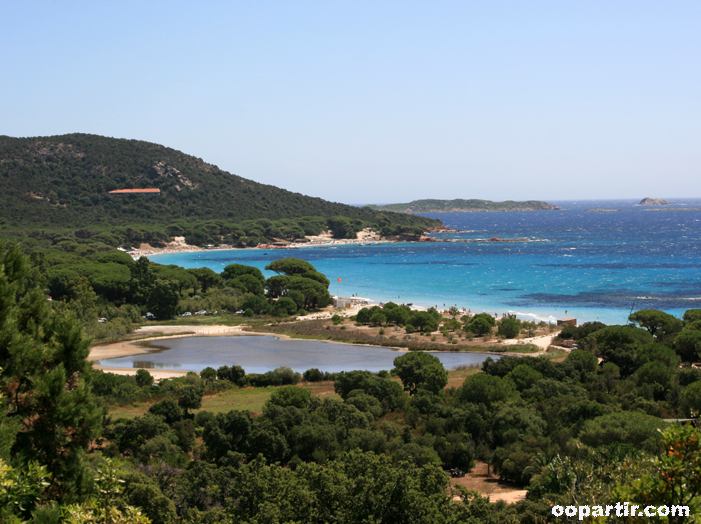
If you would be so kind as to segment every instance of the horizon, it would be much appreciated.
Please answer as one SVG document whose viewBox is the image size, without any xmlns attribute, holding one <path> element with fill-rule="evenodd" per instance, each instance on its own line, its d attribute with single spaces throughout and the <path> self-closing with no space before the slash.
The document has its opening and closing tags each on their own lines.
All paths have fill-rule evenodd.
<svg viewBox="0 0 701 524">
<path fill-rule="evenodd" d="M 248 179 L 336 202 L 374 200 L 404 202 L 422 198 L 441 199 L 446 194 L 489 200 L 565 200 L 573 193 L 590 200 L 628 198 L 631 190 L 666 200 L 701 194 L 699 131 L 701 74 L 693 65 L 700 43 L 701 4 L 689 1 L 661 5 L 653 2 L 563 4 L 547 0 L 527 5 L 512 1 L 468 4 L 450 1 L 435 4 L 378 2 L 336 6 L 312 1 L 259 4 L 213 2 L 200 7 L 181 2 L 97 4 L 76 0 L 59 5 L 43 0 L 4 5 L 0 41 L 8 51 L 0 59 L 9 80 L 0 89 L 0 135 L 34 137 L 80 132 L 158 143 L 197 157 Z"/>
<path fill-rule="evenodd" d="M 567 203 L 592 202 L 601 202 L 606 201 L 627 203 L 638 202 L 646 198 L 650 198 L 662 200 L 679 201 L 688 201 L 701 200 L 699 197 L 663 197 L 655 196 L 653 197 L 643 197 L 639 198 L 635 197 L 605 198 L 587 198 L 573 199 L 569 198 L 553 199 L 545 202 L 550 203 Z M 360 203 L 351 203 L 347 204 L 355 207 L 392 205 L 410 203 L 414 201 L 431 200 L 447 201 L 456 200 L 488 200 L 480 198 L 474 198 L 446 198 L 414 199 L 407 202 Z M 493 202 L 500 203 L 512 200 L 507 198 L 506 200 L 493 200 Z M 684 202 L 675 202 L 679 205 L 684 205 Z M 519 202 L 517 199 L 515 202 Z M 635 204 L 636 206 L 641 204 Z"/>
</svg>

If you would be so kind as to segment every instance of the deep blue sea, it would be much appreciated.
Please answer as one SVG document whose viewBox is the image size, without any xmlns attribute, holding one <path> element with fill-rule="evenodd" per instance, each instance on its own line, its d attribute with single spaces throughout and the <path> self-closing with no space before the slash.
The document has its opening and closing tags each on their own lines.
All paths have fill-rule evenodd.
<svg viewBox="0 0 701 524">
<path fill-rule="evenodd" d="M 406 243 L 302 248 L 294 250 L 228 250 L 152 256 L 153 261 L 187 267 L 209 267 L 218 272 L 232 262 L 256 266 L 262 270 L 272 261 L 280 258 L 295 257 L 307 260 L 332 281 L 331 293 L 345 296 L 356 295 L 376 300 L 439 307 L 456 305 L 475 312 L 514 313 L 522 318 L 552 321 L 565 316 L 576 317 L 580 323 L 596 319 L 611 324 L 625 323 L 631 310 L 654 308 L 679 316 L 688 308 L 701 308 L 701 210 L 660 210 L 655 206 L 637 206 L 639 200 L 553 201 L 564 210 L 558 211 L 449 213 L 426 214 L 459 231 L 433 235 L 440 238 L 475 239 L 497 237 L 503 239 L 530 238 L 531 242 L 487 243 Z M 668 208 L 701 208 L 701 199 L 674 199 Z M 621 209 L 613 212 L 586 212 L 595 208 Z"/>
</svg>

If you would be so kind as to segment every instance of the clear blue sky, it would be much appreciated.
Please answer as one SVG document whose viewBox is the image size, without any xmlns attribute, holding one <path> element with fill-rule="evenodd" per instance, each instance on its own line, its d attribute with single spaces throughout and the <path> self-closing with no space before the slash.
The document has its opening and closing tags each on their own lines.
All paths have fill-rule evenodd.
<svg viewBox="0 0 701 524">
<path fill-rule="evenodd" d="M 0 135 L 37 136 L 80 132 L 157 142 L 199 157 L 242 177 L 345 203 L 400 202 L 421 198 L 550 199 L 674 197 L 701 197 L 701 1 L 421 1 L 249 1 L 245 2 L 107 1 L 0 1 Z"/>
</svg>

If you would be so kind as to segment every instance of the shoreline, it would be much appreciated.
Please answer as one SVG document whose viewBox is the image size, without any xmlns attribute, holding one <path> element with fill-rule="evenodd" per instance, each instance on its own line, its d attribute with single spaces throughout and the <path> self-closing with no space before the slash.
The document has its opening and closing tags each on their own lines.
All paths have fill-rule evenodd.
<svg viewBox="0 0 701 524">
<path fill-rule="evenodd" d="M 229 251 L 245 251 L 258 250 L 269 251 L 273 250 L 277 251 L 344 246 L 345 245 L 372 246 L 386 244 L 409 243 L 409 244 L 430 242 L 435 243 L 518 243 L 549 242 L 549 239 L 533 238 L 526 238 L 502 239 L 497 237 L 473 239 L 455 239 L 451 238 L 445 239 L 425 236 L 418 240 L 396 240 L 384 239 L 368 241 L 369 240 L 339 239 L 320 241 L 313 241 L 302 243 L 293 242 L 284 245 L 262 244 L 252 247 L 236 247 L 229 245 L 205 248 L 191 245 L 180 245 L 161 248 L 149 246 L 145 248 L 134 249 L 126 252 L 135 260 L 143 256 L 151 257 L 169 254 L 180 254 L 202 252 Z"/>
<path fill-rule="evenodd" d="M 235 251 L 250 251 L 254 250 L 265 251 L 273 250 L 278 251 L 293 250 L 317 247 L 336 247 L 340 245 L 363 245 L 395 244 L 401 242 L 414 243 L 418 241 L 400 240 L 384 240 L 370 241 L 347 239 L 338 239 L 322 242 L 291 243 L 286 246 L 280 246 L 268 244 L 263 244 L 253 247 L 236 247 L 228 245 L 221 247 L 203 248 L 196 246 L 188 245 L 185 247 L 171 246 L 163 248 L 152 247 L 135 249 L 127 252 L 135 261 L 142 256 L 157 256 L 169 254 L 180 254 L 200 252 Z"/>
<path fill-rule="evenodd" d="M 394 289 L 384 293 L 371 289 L 367 289 L 365 285 L 357 287 L 343 284 L 343 293 L 334 293 L 350 299 L 355 293 L 365 296 L 369 306 L 390 301 L 400 304 L 414 304 L 413 309 L 427 309 L 431 306 L 441 310 L 454 306 L 476 313 L 484 312 L 492 315 L 497 311 L 501 317 L 504 313 L 515 315 L 521 320 L 553 323 L 562 318 L 569 316 L 576 317 L 579 324 L 590 321 L 601 321 L 608 324 L 619 324 L 627 319 L 627 311 L 610 308 L 572 308 L 560 305 L 551 307 L 544 305 L 513 305 L 490 300 L 489 294 L 459 297 L 437 295 L 415 296 Z M 129 253 L 135 259 L 141 256 L 150 256 L 154 262 L 168 264 L 167 260 L 161 260 L 157 257 L 170 255 L 176 259 L 171 262 L 179 264 L 199 266 L 209 264 L 198 260 L 203 257 L 201 252 L 227 251 L 232 254 L 211 255 L 218 258 L 214 262 L 236 261 L 239 257 L 251 257 L 261 260 L 263 253 L 272 257 L 287 256 L 306 258 L 303 250 L 292 253 L 276 253 L 271 250 L 298 249 L 357 249 L 352 246 L 383 245 L 399 244 L 398 249 L 406 247 L 411 251 L 416 242 L 391 240 L 371 236 L 371 232 L 365 231 L 361 238 L 353 239 L 332 239 L 329 233 L 308 238 L 311 242 L 291 244 L 289 248 L 275 246 L 238 248 L 231 246 L 224 246 L 206 249 L 186 244 L 183 237 L 176 237 L 177 241 L 164 248 L 155 248 L 142 244 L 140 249 Z M 482 239 L 486 242 L 497 242 L 501 243 L 501 239 Z M 325 254 L 318 253 L 320 257 L 332 256 L 334 252 L 330 251 Z M 543 239 L 529 239 L 530 241 L 543 242 Z M 332 291 L 340 291 L 340 288 L 331 287 Z M 313 316 L 325 317 L 324 313 Z"/>
<path fill-rule="evenodd" d="M 368 298 L 355 297 L 350 294 L 342 297 L 352 299 L 356 298 L 367 302 L 363 307 L 370 307 L 389 302 L 409 305 L 414 310 L 425 310 L 434 307 L 440 311 L 454 305 L 460 309 L 473 314 L 480 313 L 486 313 L 493 315 L 495 311 L 500 312 L 499 317 L 505 314 L 516 315 L 520 320 L 553 323 L 566 316 L 574 316 L 581 323 L 600 320 L 607 324 L 615 324 L 621 321 L 612 317 L 617 316 L 627 316 L 627 311 L 611 309 L 581 310 L 573 310 L 569 313 L 563 313 L 564 307 L 535 307 L 530 311 L 523 311 L 521 307 L 502 304 L 468 304 L 469 307 L 446 303 L 441 306 L 445 298 L 423 297 L 372 296 Z M 297 244 L 292 248 L 272 248 L 250 247 L 244 248 L 226 247 L 205 249 L 194 246 L 172 248 L 155 248 L 128 252 L 134 260 L 144 256 L 154 257 L 202 252 L 227 251 L 267 252 L 273 250 L 323 248 L 347 245 L 365 245 L 411 243 L 418 242 L 385 240 L 371 242 L 348 239 L 343 239 L 332 241 L 313 243 Z M 344 316 L 343 311 L 335 311 L 331 313 L 316 313 L 306 317 L 298 317 L 298 320 L 329 317 L 335 313 Z M 530 242 L 542 242 L 546 240 L 531 239 Z M 487 238 L 485 242 L 497 242 Z M 367 293 L 367 290 L 362 290 L 358 293 Z M 152 259 L 153 262 L 159 263 L 157 259 Z M 642 299 L 647 297 L 636 297 Z M 483 298 L 478 296 L 474 298 Z"/>
<path fill-rule="evenodd" d="M 335 239 L 329 231 L 313 236 L 305 236 L 306 242 L 286 241 L 281 241 L 275 244 L 261 244 L 250 247 L 236 247 L 226 244 L 204 248 L 185 243 L 184 237 L 176 237 L 163 248 L 154 247 L 143 243 L 136 249 L 127 252 L 135 260 L 143 256 L 156 256 L 165 254 L 210 251 L 267 250 L 277 250 L 298 249 L 308 247 L 323 247 L 353 244 L 372 244 L 393 243 L 399 241 L 384 238 L 368 228 L 357 233 L 356 239 Z"/>
</svg>

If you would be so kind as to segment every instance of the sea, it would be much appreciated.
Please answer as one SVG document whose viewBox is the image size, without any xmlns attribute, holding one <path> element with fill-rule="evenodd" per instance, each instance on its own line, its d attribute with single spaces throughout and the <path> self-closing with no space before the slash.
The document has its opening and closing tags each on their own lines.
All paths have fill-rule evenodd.
<svg viewBox="0 0 701 524">
<path fill-rule="evenodd" d="M 494 212 L 432 213 L 423 215 L 439 219 L 454 231 L 430 235 L 446 242 L 355 244 L 324 247 L 304 247 L 292 250 L 237 249 L 155 255 L 150 259 L 161 264 L 173 264 L 187 268 L 208 267 L 220 273 L 227 264 L 238 263 L 258 267 L 267 276 L 275 275 L 264 267 L 276 259 L 294 257 L 308 261 L 331 280 L 330 290 L 332 295 L 365 297 L 377 303 L 394 302 L 441 309 L 453 306 L 472 312 L 511 313 L 522 319 L 552 322 L 567 317 L 576 318 L 578 323 L 597 320 L 609 324 L 626 324 L 630 312 L 642 309 L 659 309 L 679 317 L 686 309 L 701 308 L 701 199 L 669 199 L 671 206 L 640 206 L 637 200 L 607 200 L 551 201 L 563 210 Z M 502 242 L 483 241 L 494 238 L 517 241 Z"/>
</svg>

